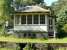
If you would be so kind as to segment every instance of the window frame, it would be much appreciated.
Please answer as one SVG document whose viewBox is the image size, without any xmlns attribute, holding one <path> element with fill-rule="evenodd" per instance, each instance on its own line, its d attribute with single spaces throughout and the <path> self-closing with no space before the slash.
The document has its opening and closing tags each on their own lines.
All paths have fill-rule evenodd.
<svg viewBox="0 0 67 50">
<path fill-rule="evenodd" d="M 19 17 L 20 15 L 16 15 L 16 16 L 14 16 L 15 19 L 14 20 L 15 20 L 15 23 L 14 23 L 15 25 L 19 25 L 20 18 Z M 18 18 L 17 18 L 18 17 Z"/>
<path fill-rule="evenodd" d="M 23 15 L 21 17 L 21 25 L 23 25 L 27 24 L 26 23 L 26 17 L 27 16 Z M 22 17 L 25 17 L 25 23 L 23 24 L 22 23 Z"/>
<path fill-rule="evenodd" d="M 29 15 L 27 16 L 27 25 L 31 25 L 32 24 L 32 15 L 29 16 Z M 31 23 L 28 23 L 28 17 L 31 17 L 31 18 L 29 18 L 29 20 L 31 19 L 31 21 L 30 21 Z"/>
<path fill-rule="evenodd" d="M 20 18 L 21 18 L 21 25 L 45 25 L 46 24 L 46 21 L 45 22 L 46 18 L 45 18 L 46 16 L 44 14 L 34 14 L 34 15 L 33 14 L 30 14 L 30 17 L 31 17 L 31 23 L 28 23 L 28 17 L 29 17 L 29 15 L 18 15 L 19 19 L 18 19 L 18 24 L 16 24 L 16 21 L 15 22 L 16 25 L 19 25 L 20 22 Z M 42 23 L 40 23 L 42 19 L 43 19 L 43 20 L 45 23 L 42 24 Z M 42 16 L 44 16 L 42 19 L 40 19 Z M 22 19 L 24 16 L 25 20 Z M 23 22 L 22 21 L 25 21 L 25 23 Z M 35 22 L 36 20 L 37 22 Z M 41 15 L 43 15 L 41 16 Z M 15 17 L 16 18 L 16 16 Z M 36 18 L 38 18 L 36 19 Z M 44 19 L 43 18 L 44 18 Z M 16 19 L 15 19 L 16 20 Z"/>
<path fill-rule="evenodd" d="M 43 25 L 46 24 L 46 21 L 45 21 L 45 15 L 43 14 L 40 15 L 40 25 Z M 41 18 L 41 17 L 44 17 L 44 23 L 41 23 L 41 22 L 43 22 L 42 20 L 43 18 Z M 42 16 L 43 15 L 43 16 Z"/>
<path fill-rule="evenodd" d="M 35 15 L 33 15 L 33 25 L 38 25 L 39 24 L 39 16 L 38 15 L 35 16 Z M 37 21 L 38 23 L 35 22 L 36 20 L 35 20 L 36 18 L 34 19 L 34 17 L 38 17 L 37 19 L 38 21 Z M 34 22 L 35 22 L 35 23 Z"/>
</svg>

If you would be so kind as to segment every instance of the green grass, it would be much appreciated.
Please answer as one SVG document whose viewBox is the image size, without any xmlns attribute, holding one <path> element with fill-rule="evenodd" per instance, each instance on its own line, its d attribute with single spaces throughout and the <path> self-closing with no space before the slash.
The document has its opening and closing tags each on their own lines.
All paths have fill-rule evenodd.
<svg viewBox="0 0 67 50">
<path fill-rule="evenodd" d="M 48 43 L 67 43 L 67 36 L 66 38 L 58 39 L 55 38 L 51 39 L 48 40 Z"/>
<path fill-rule="evenodd" d="M 67 47 L 58 47 L 60 48 L 55 48 L 55 50 L 67 50 Z M 9 48 L 0 48 L 0 50 L 15 50 L 17 49 Z M 25 50 L 27 50 L 26 48 Z"/>
<path fill-rule="evenodd" d="M 0 41 L 3 42 L 7 42 L 20 43 L 46 43 L 48 41 L 45 39 L 34 39 L 28 38 L 30 39 L 26 38 L 18 38 L 6 37 L 2 37 L 4 36 L 0 37 Z"/>
<path fill-rule="evenodd" d="M 67 50 L 67 47 L 59 47 L 61 48 L 57 48 L 56 50 Z"/>
<path fill-rule="evenodd" d="M 17 49 L 7 48 L 0 48 L 0 50 L 15 50 Z"/>
<path fill-rule="evenodd" d="M 18 38 L 14 37 L 16 38 L 10 37 L 8 37 L 0 36 L 0 41 L 3 42 L 7 42 L 20 43 L 67 43 L 67 36 L 66 38 L 58 39 L 55 38 L 51 39 L 37 39 L 25 38 Z"/>
</svg>

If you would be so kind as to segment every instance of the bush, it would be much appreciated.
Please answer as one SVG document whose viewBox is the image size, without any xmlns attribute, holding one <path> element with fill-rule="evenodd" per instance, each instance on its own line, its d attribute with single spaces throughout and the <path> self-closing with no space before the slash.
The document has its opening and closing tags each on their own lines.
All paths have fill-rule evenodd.
<svg viewBox="0 0 67 50">
<path fill-rule="evenodd" d="M 67 25 L 66 23 L 63 27 L 63 29 L 67 34 Z"/>
</svg>

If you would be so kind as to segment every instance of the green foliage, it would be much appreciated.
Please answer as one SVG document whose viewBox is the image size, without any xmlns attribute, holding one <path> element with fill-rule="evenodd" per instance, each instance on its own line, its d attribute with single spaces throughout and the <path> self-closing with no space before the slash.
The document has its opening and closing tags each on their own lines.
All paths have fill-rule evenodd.
<svg viewBox="0 0 67 50">
<path fill-rule="evenodd" d="M 37 4 L 44 3 L 44 0 L 16 0 L 16 3 L 19 4 L 25 4 L 26 5 L 34 3 Z"/>
<path fill-rule="evenodd" d="M 13 9 L 12 7 L 11 9 L 11 4 L 12 0 L 0 0 L 0 34 L 3 33 L 4 35 L 5 29 L 5 23 L 9 18 L 10 14 L 14 12 Z"/>
<path fill-rule="evenodd" d="M 60 47 L 55 49 L 58 50 L 58 49 L 61 50 L 65 50 L 66 49 L 67 50 L 67 47 Z"/>
<path fill-rule="evenodd" d="M 4 42 L 8 42 L 19 43 L 47 43 L 49 41 L 45 39 L 35 39 L 37 38 L 33 39 L 27 38 L 22 38 L 12 37 L 6 36 L 8 37 L 2 36 L 0 36 L 0 41 Z"/>
<path fill-rule="evenodd" d="M 65 24 L 63 28 L 63 29 L 67 34 L 67 24 Z"/>
<path fill-rule="evenodd" d="M 9 48 L 5 48 L 7 47 L 3 48 L 0 48 L 0 50 L 15 50 L 17 49 Z"/>
<path fill-rule="evenodd" d="M 0 0 L 0 25 L 4 23 L 5 19 L 6 19 L 4 15 L 4 9 L 5 1 L 4 0 Z"/>
<path fill-rule="evenodd" d="M 47 39 L 31 39 L 27 38 L 29 39 L 23 38 L 15 38 L 11 37 L 13 38 L 9 37 L 0 36 L 0 41 L 4 42 L 8 42 L 17 43 L 67 43 L 67 37 L 65 38 L 59 39 L 55 38 L 57 39 L 54 38 L 46 40 Z"/>
<path fill-rule="evenodd" d="M 58 0 L 58 1 L 53 3 L 52 5 L 53 11 L 54 9 L 56 16 L 59 12 L 59 11 L 67 5 L 67 0 Z"/>
<path fill-rule="evenodd" d="M 11 7 L 11 1 L 13 0 L 0 0 L 1 4 L 0 2 L 0 19 L 3 20 L 1 19 L 6 20 L 4 19 L 8 20 L 6 19 L 8 15 L 9 16 L 13 9 Z"/>
<path fill-rule="evenodd" d="M 9 16 L 10 16 L 10 14 L 14 12 L 14 10 L 11 6 L 11 4 L 12 0 L 6 0 L 4 6 L 4 11 L 5 9 L 4 14 L 4 15 Z"/>
<path fill-rule="evenodd" d="M 44 3 L 44 0 L 33 0 L 34 2 L 38 4 L 43 3 Z"/>
<path fill-rule="evenodd" d="M 63 28 L 66 23 L 67 25 L 67 14 L 65 13 L 67 10 L 67 1 L 65 0 L 58 0 L 57 2 L 53 3 L 52 7 L 54 11 L 54 12 L 57 17 L 56 20 L 57 18 L 57 22 L 56 23 L 58 24 L 56 24 L 58 35 L 58 37 L 62 37 L 66 35 L 64 30 L 61 28 Z"/>
<path fill-rule="evenodd" d="M 33 47 L 32 49 L 31 44 L 26 44 L 28 45 L 24 48 L 22 49 L 25 50 L 33 50 Z"/>
</svg>

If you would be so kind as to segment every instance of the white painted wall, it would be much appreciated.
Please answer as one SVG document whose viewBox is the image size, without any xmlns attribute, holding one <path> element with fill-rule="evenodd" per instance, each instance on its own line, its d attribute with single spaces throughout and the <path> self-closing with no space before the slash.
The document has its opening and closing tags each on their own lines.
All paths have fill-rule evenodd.
<svg viewBox="0 0 67 50">
<path fill-rule="evenodd" d="M 16 26 L 14 26 L 14 30 L 19 31 L 19 30 L 24 31 L 29 31 L 27 30 L 34 31 L 47 31 L 45 32 L 49 31 L 47 29 L 47 25 L 28 25 L 24 26 L 20 25 L 22 26 L 18 25 Z"/>
</svg>

